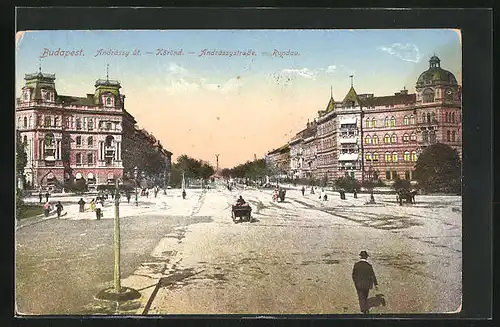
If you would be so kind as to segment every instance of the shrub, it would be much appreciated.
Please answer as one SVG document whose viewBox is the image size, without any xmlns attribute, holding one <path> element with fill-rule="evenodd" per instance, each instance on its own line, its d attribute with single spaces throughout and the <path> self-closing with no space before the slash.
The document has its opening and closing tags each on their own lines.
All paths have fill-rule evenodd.
<svg viewBox="0 0 500 327">
<path fill-rule="evenodd" d="M 335 181 L 335 185 L 338 189 L 342 189 L 347 192 L 353 192 L 354 190 L 359 191 L 361 186 L 359 182 L 353 177 L 349 176 L 344 176 L 346 177 L 341 177 L 336 180 Z"/>
</svg>

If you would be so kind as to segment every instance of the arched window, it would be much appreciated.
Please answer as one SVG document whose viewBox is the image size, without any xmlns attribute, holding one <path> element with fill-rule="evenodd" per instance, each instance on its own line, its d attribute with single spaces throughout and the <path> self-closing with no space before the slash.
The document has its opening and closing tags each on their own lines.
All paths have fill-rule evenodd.
<svg viewBox="0 0 500 327">
<path fill-rule="evenodd" d="M 371 143 L 371 139 L 369 135 L 368 134 L 365 138 L 365 144 L 370 144 Z"/>
<path fill-rule="evenodd" d="M 93 137 L 91 136 L 89 136 L 87 140 L 87 143 L 89 147 L 92 147 L 93 145 Z"/>
<path fill-rule="evenodd" d="M 23 144 L 25 144 L 26 146 L 27 142 L 27 137 L 25 134 L 23 137 Z"/>
<path fill-rule="evenodd" d="M 44 121 L 44 127 L 50 127 L 51 125 L 51 117 L 49 116 L 45 116 Z"/>
<path fill-rule="evenodd" d="M 367 153 L 365 154 L 365 158 L 367 161 L 371 161 L 372 159 L 371 153 Z"/>
<path fill-rule="evenodd" d="M 108 135 L 105 140 L 105 145 L 108 146 L 112 146 L 112 142 L 114 141 L 114 137 L 110 135 Z"/>
<path fill-rule="evenodd" d="M 409 142 L 409 136 L 406 132 L 403 136 L 403 142 L 405 143 Z"/>
<path fill-rule="evenodd" d="M 76 146 L 81 146 L 81 136 L 77 136 L 76 139 Z"/>
<path fill-rule="evenodd" d="M 24 117 L 23 122 L 24 129 L 25 128 L 29 127 L 28 126 L 28 121 L 27 117 Z"/>
<path fill-rule="evenodd" d="M 392 143 L 397 143 L 397 138 L 396 134 L 392 134 L 392 141 L 391 139 Z"/>
<path fill-rule="evenodd" d="M 108 97 L 106 100 L 106 105 L 109 106 L 110 106 L 112 101 L 111 98 Z"/>
<path fill-rule="evenodd" d="M 451 122 L 453 122 L 454 124 L 455 120 L 455 113 L 452 113 L 451 116 Z"/>
<path fill-rule="evenodd" d="M 416 141 L 417 140 L 417 136 L 416 133 L 412 133 L 410 138 L 411 138 L 412 141 Z"/>
<path fill-rule="evenodd" d="M 396 121 L 394 117 L 391 117 L 391 127 L 395 127 L 396 123 Z"/>
<path fill-rule="evenodd" d="M 410 117 L 410 124 L 414 125 L 415 123 L 415 118 L 412 114 Z"/>
<path fill-rule="evenodd" d="M 424 142 L 428 142 L 428 132 L 426 131 L 422 131 L 422 141 Z"/>
<path fill-rule="evenodd" d="M 54 145 L 54 135 L 51 133 L 47 133 L 49 134 L 46 134 L 44 138 L 44 142 L 45 146 L 50 146 Z"/>
<path fill-rule="evenodd" d="M 94 129 L 94 125 L 93 120 L 92 118 L 89 118 L 87 124 L 88 130 L 91 131 Z"/>
<path fill-rule="evenodd" d="M 80 118 L 76 118 L 76 128 L 77 130 L 81 130 L 82 128 L 81 120 Z"/>
<path fill-rule="evenodd" d="M 411 161 L 417 161 L 417 156 L 416 151 L 412 151 L 411 154 Z"/>
<path fill-rule="evenodd" d="M 447 134 L 447 141 L 450 142 L 451 140 L 451 133 L 448 129 Z"/>
<path fill-rule="evenodd" d="M 370 119 L 368 118 L 366 118 L 365 123 L 365 127 L 370 127 Z"/>
<path fill-rule="evenodd" d="M 448 112 L 446 112 L 445 115 L 445 121 L 448 122 L 450 121 L 450 117 Z"/>
<path fill-rule="evenodd" d="M 374 144 L 378 144 L 378 139 L 377 135 L 373 135 L 372 142 Z"/>
<path fill-rule="evenodd" d="M 385 160 L 386 162 L 390 162 L 392 158 L 390 153 L 388 152 L 386 152 L 385 155 Z"/>
<path fill-rule="evenodd" d="M 433 123 L 437 121 L 436 118 L 436 114 L 437 113 L 433 112 L 431 114 L 431 122 L 433 122 Z"/>
<path fill-rule="evenodd" d="M 434 91 L 431 89 L 425 89 L 423 93 L 423 102 L 425 103 L 434 102 Z"/>
<path fill-rule="evenodd" d="M 405 125 L 409 125 L 409 120 L 408 116 L 404 116 L 403 123 Z"/>
<path fill-rule="evenodd" d="M 373 155 L 373 159 L 374 161 L 378 161 L 379 159 L 379 154 L 376 152 L 374 152 Z"/>
<path fill-rule="evenodd" d="M 404 161 L 410 161 L 410 153 L 409 151 L 405 151 L 404 154 Z"/>
<path fill-rule="evenodd" d="M 384 137 L 384 143 L 386 144 L 390 144 L 390 137 L 387 133 Z"/>
<path fill-rule="evenodd" d="M 392 160 L 393 162 L 397 162 L 398 161 L 398 157 L 397 152 L 393 152 L 392 156 Z"/>
<path fill-rule="evenodd" d="M 421 122 L 424 123 L 426 122 L 426 117 L 425 113 L 422 113 L 422 117 Z"/>
<path fill-rule="evenodd" d="M 390 127 L 390 121 L 389 117 L 386 117 L 385 120 L 385 127 Z"/>
<path fill-rule="evenodd" d="M 371 123 L 371 127 L 374 128 L 376 127 L 376 122 L 375 118 L 372 118 Z"/>
<path fill-rule="evenodd" d="M 431 114 L 429 113 L 427 113 L 427 123 L 430 123 L 431 121 Z"/>
<path fill-rule="evenodd" d="M 452 131 L 452 134 L 451 141 L 454 142 L 456 141 L 456 135 L 455 131 Z"/>
</svg>

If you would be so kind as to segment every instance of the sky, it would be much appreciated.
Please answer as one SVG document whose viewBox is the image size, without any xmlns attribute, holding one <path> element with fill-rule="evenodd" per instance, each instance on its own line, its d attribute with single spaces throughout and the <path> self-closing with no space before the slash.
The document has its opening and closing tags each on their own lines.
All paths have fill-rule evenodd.
<svg viewBox="0 0 500 327">
<path fill-rule="evenodd" d="M 207 161 L 215 166 L 215 154 L 219 154 L 219 166 L 229 168 L 257 157 L 262 159 L 266 152 L 282 146 L 309 121 L 317 117 L 317 111 L 325 109 L 332 93 L 335 100 L 342 100 L 350 87 L 350 74 L 357 93 L 372 93 L 376 96 L 390 95 L 404 88 L 413 93 L 418 76 L 429 67 L 428 59 L 434 54 L 441 58 L 441 67 L 452 72 L 461 85 L 461 67 L 462 63 L 460 31 L 448 29 L 403 29 L 399 30 L 149 30 L 127 31 L 35 31 L 19 32 L 16 36 L 16 98 L 24 84 L 24 74 L 37 72 L 40 64 L 42 72 L 55 74 L 58 95 L 84 96 L 88 93 L 93 93 L 95 80 L 105 78 L 119 80 L 126 98 L 125 107 L 137 120 L 139 127 L 144 128 L 154 135 L 173 155 L 174 160 L 182 154 Z M 68 55 L 56 55 L 58 51 Z"/>
</svg>

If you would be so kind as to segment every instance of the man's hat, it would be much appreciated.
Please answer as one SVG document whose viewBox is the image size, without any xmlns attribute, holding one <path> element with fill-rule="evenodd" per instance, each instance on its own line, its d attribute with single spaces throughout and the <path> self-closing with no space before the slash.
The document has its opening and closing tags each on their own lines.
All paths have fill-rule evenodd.
<svg viewBox="0 0 500 327">
<path fill-rule="evenodd" d="M 359 256 L 362 258 L 368 258 L 368 256 L 369 256 L 367 252 L 363 250 L 363 251 L 360 252 Z"/>
</svg>

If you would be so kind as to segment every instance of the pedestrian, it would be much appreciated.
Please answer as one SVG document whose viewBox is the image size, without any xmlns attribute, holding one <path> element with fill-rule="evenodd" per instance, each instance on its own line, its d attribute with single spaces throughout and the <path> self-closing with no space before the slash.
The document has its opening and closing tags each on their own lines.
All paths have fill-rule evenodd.
<svg viewBox="0 0 500 327">
<path fill-rule="evenodd" d="M 41 190 L 40 190 L 38 195 L 39 197 L 39 202 L 41 205 L 43 197 Z"/>
<path fill-rule="evenodd" d="M 184 190 L 182 190 L 182 198 L 185 199 L 186 197 L 186 191 Z"/>
<path fill-rule="evenodd" d="M 301 190 L 303 197 L 305 193 L 305 189 L 304 185 L 301 189 Z"/>
<path fill-rule="evenodd" d="M 49 201 L 49 197 L 50 195 L 48 191 L 47 191 L 45 195 L 46 201 L 47 203 Z"/>
<path fill-rule="evenodd" d="M 127 203 L 130 203 L 130 199 L 131 197 L 130 192 L 128 192 L 126 193 Z"/>
<path fill-rule="evenodd" d="M 111 198 L 114 199 L 114 194 L 115 193 L 111 192 Z"/>
<path fill-rule="evenodd" d="M 89 207 L 92 212 L 96 211 L 95 210 L 95 206 L 96 206 L 94 198 L 93 200 L 92 198 L 89 204 Z"/>
<path fill-rule="evenodd" d="M 370 203 L 375 203 L 375 201 L 373 193 L 371 193 L 370 196 Z"/>
<path fill-rule="evenodd" d="M 357 193 L 356 188 L 353 193 L 355 199 L 356 198 L 357 200 Z"/>
<path fill-rule="evenodd" d="M 324 193 L 323 198 L 324 201 L 327 201 L 328 198 L 326 193 Z"/>
<path fill-rule="evenodd" d="M 78 202 L 79 206 L 79 212 L 84 212 L 84 208 L 85 202 L 82 197 Z"/>
<path fill-rule="evenodd" d="M 149 196 L 149 189 L 146 189 L 146 193 L 145 191 L 146 195 L 147 199 Z"/>
<path fill-rule="evenodd" d="M 101 203 L 102 202 L 97 202 L 95 209 L 96 215 L 97 220 L 100 220 L 102 216 L 102 211 L 103 207 Z"/>
<path fill-rule="evenodd" d="M 315 194 L 314 188 L 312 186 L 311 189 L 310 193 L 312 194 Z"/>
<path fill-rule="evenodd" d="M 375 289 L 378 290 L 377 286 L 378 284 L 372 265 L 367 261 L 368 257 L 368 253 L 364 250 L 359 253 L 360 259 L 356 264 L 355 262 L 352 273 L 352 277 L 358 296 L 361 313 L 365 314 L 369 314 L 368 296 L 370 288 L 371 290 L 375 285 Z"/>
<path fill-rule="evenodd" d="M 61 215 L 62 209 L 63 211 L 63 206 L 59 200 L 56 205 L 56 211 L 58 220 L 59 219 Z"/>
<path fill-rule="evenodd" d="M 44 206 L 44 213 L 45 217 L 48 217 L 51 209 L 51 204 L 47 201 Z"/>
</svg>

